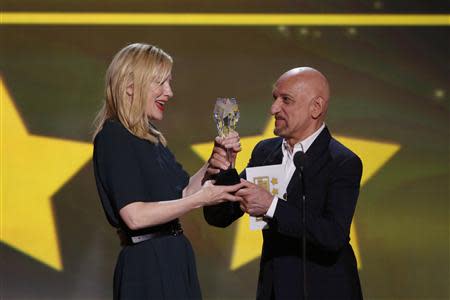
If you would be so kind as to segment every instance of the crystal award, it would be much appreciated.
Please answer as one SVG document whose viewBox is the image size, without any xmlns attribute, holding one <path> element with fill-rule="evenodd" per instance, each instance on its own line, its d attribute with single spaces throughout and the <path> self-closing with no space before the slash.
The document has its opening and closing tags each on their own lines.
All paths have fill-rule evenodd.
<svg viewBox="0 0 450 300">
<path fill-rule="evenodd" d="M 218 98 L 215 105 L 213 114 L 219 136 L 221 137 L 225 137 L 235 130 L 240 116 L 239 110 L 237 102 L 235 98 Z M 232 149 L 227 149 L 227 156 L 230 166 L 228 170 L 223 170 L 215 177 L 216 184 L 221 185 L 231 185 L 239 183 L 240 179 L 236 170 L 234 167 L 234 163 L 232 159 Z"/>
</svg>

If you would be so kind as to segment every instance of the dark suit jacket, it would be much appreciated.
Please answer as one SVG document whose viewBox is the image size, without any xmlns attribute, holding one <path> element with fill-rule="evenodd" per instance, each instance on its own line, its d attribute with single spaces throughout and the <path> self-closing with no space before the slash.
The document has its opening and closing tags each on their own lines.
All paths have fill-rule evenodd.
<svg viewBox="0 0 450 300">
<path fill-rule="evenodd" d="M 306 153 L 304 176 L 306 200 L 306 283 L 308 299 L 362 299 L 362 295 L 354 253 L 350 244 L 350 228 L 358 196 L 362 171 L 362 163 L 358 156 L 330 136 L 329 130 L 325 127 Z M 273 219 L 269 220 L 269 229 L 263 230 L 263 246 L 258 284 L 257 299 L 303 299 L 302 242 L 303 228 L 302 221 L 301 181 L 296 170 L 287 188 L 287 202 L 279 198 Z M 248 167 L 278 164 L 282 163 L 281 137 L 261 141 L 254 149 Z M 224 228 L 243 215 L 238 203 L 227 202 L 214 206 L 204 208 L 205 218 L 209 224 Z M 245 171 L 241 176 L 245 177 Z"/>
</svg>

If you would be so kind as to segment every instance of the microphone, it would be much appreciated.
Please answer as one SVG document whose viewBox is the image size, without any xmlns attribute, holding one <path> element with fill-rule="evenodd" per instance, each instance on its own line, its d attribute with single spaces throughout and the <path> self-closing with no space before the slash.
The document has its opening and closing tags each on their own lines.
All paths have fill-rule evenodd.
<svg viewBox="0 0 450 300">
<path fill-rule="evenodd" d="M 297 151 L 294 156 L 294 165 L 296 166 L 296 170 L 298 170 L 299 182 L 301 185 L 300 193 L 302 202 L 302 246 L 303 254 L 302 252 L 303 282 L 303 299 L 307 300 L 307 289 L 306 282 L 307 284 L 306 271 L 306 201 L 305 188 L 304 171 L 304 167 L 306 163 L 306 158 L 307 160 L 306 154 L 302 151 Z"/>
<path fill-rule="evenodd" d="M 303 176 L 303 172 L 304 166 L 306 162 L 306 155 L 303 151 L 299 151 L 295 153 L 294 158 L 294 164 L 296 167 L 302 174 Z"/>
</svg>

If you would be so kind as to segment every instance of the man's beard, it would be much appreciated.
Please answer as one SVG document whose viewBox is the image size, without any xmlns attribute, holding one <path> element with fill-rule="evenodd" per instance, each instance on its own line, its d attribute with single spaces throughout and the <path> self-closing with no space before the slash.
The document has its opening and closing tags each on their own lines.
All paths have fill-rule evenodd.
<svg viewBox="0 0 450 300">
<path fill-rule="evenodd" d="M 280 137 L 284 137 L 283 132 L 285 128 L 275 128 L 273 132 L 275 135 Z"/>
</svg>

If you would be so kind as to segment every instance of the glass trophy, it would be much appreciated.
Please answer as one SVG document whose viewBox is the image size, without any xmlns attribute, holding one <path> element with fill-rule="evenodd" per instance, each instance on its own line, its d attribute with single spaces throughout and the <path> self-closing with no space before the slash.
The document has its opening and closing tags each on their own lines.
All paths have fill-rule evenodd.
<svg viewBox="0 0 450 300">
<path fill-rule="evenodd" d="M 215 105 L 214 110 L 214 118 L 217 128 L 218 133 L 220 137 L 225 137 L 236 129 L 237 123 L 239 119 L 240 115 L 238 106 L 237 102 L 235 98 L 218 98 Z M 230 166 L 227 170 L 223 170 L 217 175 L 215 179 L 217 185 L 231 185 L 239 183 L 240 181 L 239 175 L 234 167 L 234 163 L 232 159 L 232 149 L 227 149 L 227 156 Z"/>
</svg>

